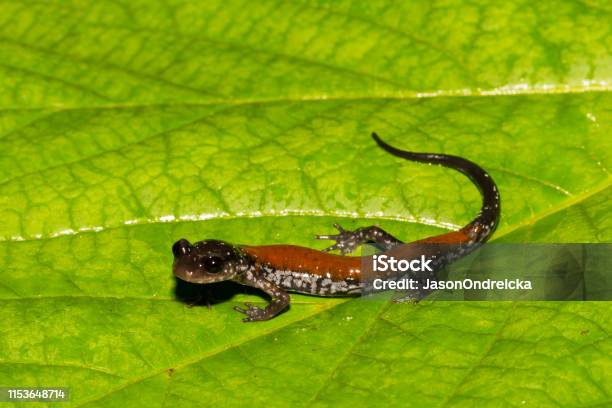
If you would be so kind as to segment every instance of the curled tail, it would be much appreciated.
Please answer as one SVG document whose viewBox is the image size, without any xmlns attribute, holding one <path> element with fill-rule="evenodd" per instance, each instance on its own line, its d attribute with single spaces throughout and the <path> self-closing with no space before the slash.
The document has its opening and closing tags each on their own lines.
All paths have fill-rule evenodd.
<svg viewBox="0 0 612 408">
<path fill-rule="evenodd" d="M 482 206 L 477 216 L 467 225 L 459 231 L 451 234 L 456 239 L 457 232 L 465 236 L 465 241 L 472 243 L 483 243 L 490 237 L 498 225 L 500 217 L 501 204 L 499 191 L 494 181 L 486 171 L 476 164 L 466 159 L 452 155 L 429 153 L 418 153 L 401 150 L 394 147 L 381 140 L 377 133 L 372 133 L 372 136 L 378 145 L 386 151 L 398 157 L 413 161 L 440 165 L 457 170 L 467 176 L 478 188 L 482 196 Z M 433 242 L 445 242 L 444 236 L 434 237 Z"/>
</svg>

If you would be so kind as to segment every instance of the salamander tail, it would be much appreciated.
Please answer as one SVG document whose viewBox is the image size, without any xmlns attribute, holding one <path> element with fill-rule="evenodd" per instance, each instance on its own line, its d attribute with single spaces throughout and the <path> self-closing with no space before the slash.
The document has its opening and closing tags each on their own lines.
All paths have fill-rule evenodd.
<svg viewBox="0 0 612 408">
<path fill-rule="evenodd" d="M 440 165 L 457 170 L 467 176 L 478 188 L 482 196 L 482 206 L 480 211 L 476 218 L 461 230 L 472 237 L 477 242 L 485 242 L 491 235 L 498 225 L 501 211 L 501 201 L 499 191 L 494 181 L 488 173 L 482 168 L 476 164 L 466 159 L 457 156 L 451 155 L 432 153 L 420 153 L 401 150 L 394 147 L 383 141 L 376 133 L 372 133 L 372 137 L 381 148 L 390 153 L 398 157 L 413 161 Z"/>
</svg>

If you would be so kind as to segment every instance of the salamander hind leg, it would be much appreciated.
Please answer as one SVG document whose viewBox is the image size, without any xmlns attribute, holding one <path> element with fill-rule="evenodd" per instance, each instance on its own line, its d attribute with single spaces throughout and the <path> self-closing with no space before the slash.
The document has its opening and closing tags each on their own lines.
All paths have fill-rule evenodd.
<svg viewBox="0 0 612 408">
<path fill-rule="evenodd" d="M 367 243 L 373 243 L 375 246 L 384 251 L 388 250 L 403 242 L 393 236 L 377 226 L 362 227 L 352 231 L 345 230 L 338 224 L 333 224 L 339 233 L 335 235 L 315 235 L 316 239 L 332 240 L 337 242 L 323 251 L 330 251 L 337 250 L 343 255 L 352 253 L 361 245 Z"/>
<path fill-rule="evenodd" d="M 415 290 L 411 291 L 400 291 L 391 299 L 395 303 L 404 303 L 417 304 L 429 293 L 419 290 Z"/>
</svg>

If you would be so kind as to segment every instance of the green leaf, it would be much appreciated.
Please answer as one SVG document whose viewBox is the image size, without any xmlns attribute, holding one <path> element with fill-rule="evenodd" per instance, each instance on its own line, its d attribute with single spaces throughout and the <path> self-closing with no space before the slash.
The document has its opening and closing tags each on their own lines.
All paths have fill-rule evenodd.
<svg viewBox="0 0 612 408">
<path fill-rule="evenodd" d="M 211 307 L 189 307 L 177 297 L 170 247 L 176 239 L 216 238 L 246 244 L 285 243 L 324 248 L 312 235 L 328 232 L 335 221 L 347 228 L 376 224 L 409 241 L 463 226 L 478 212 L 479 194 L 467 179 L 451 170 L 402 161 L 379 150 L 368 136 L 372 130 L 399 148 L 459 154 L 484 166 L 498 183 L 503 199 L 502 222 L 494 237 L 497 242 L 611 242 L 612 142 L 612 40 L 607 2 L 548 2 L 443 2 L 267 2 L 230 2 L 7 2 L 0 9 L 0 386 L 62 386 L 71 388 L 70 406 L 272 406 L 326 406 L 370 403 L 383 406 L 602 407 L 610 405 L 612 382 L 611 306 L 606 302 L 425 302 L 415 305 L 389 303 L 386 296 L 374 299 L 330 299 L 293 295 L 291 309 L 269 322 L 243 325 L 232 307 L 243 301 L 265 302 L 260 296 L 237 287 L 212 287 L 212 294 L 227 295 Z"/>
</svg>

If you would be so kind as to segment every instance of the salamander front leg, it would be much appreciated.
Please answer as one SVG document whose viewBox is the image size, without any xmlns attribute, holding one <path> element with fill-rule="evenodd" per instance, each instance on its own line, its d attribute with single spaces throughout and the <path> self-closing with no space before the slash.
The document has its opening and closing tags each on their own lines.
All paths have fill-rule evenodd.
<svg viewBox="0 0 612 408">
<path fill-rule="evenodd" d="M 241 321 L 245 322 L 262 321 L 271 319 L 277 315 L 288 306 L 290 302 L 290 298 L 288 294 L 278 286 L 260 276 L 250 273 L 240 279 L 239 283 L 260 289 L 270 296 L 271 300 L 268 306 L 263 308 L 253 305 L 249 303 L 245 303 L 246 309 L 236 306 L 233 309 L 248 316 Z"/>
<path fill-rule="evenodd" d="M 315 239 L 335 240 L 337 243 L 323 250 L 326 251 L 339 250 L 342 255 L 349 254 L 355 251 L 357 247 L 365 243 L 372 243 L 379 248 L 384 251 L 388 250 L 403 242 L 393 236 L 377 226 L 362 227 L 352 231 L 345 230 L 337 223 L 333 226 L 340 232 L 335 235 L 316 235 Z"/>
</svg>

